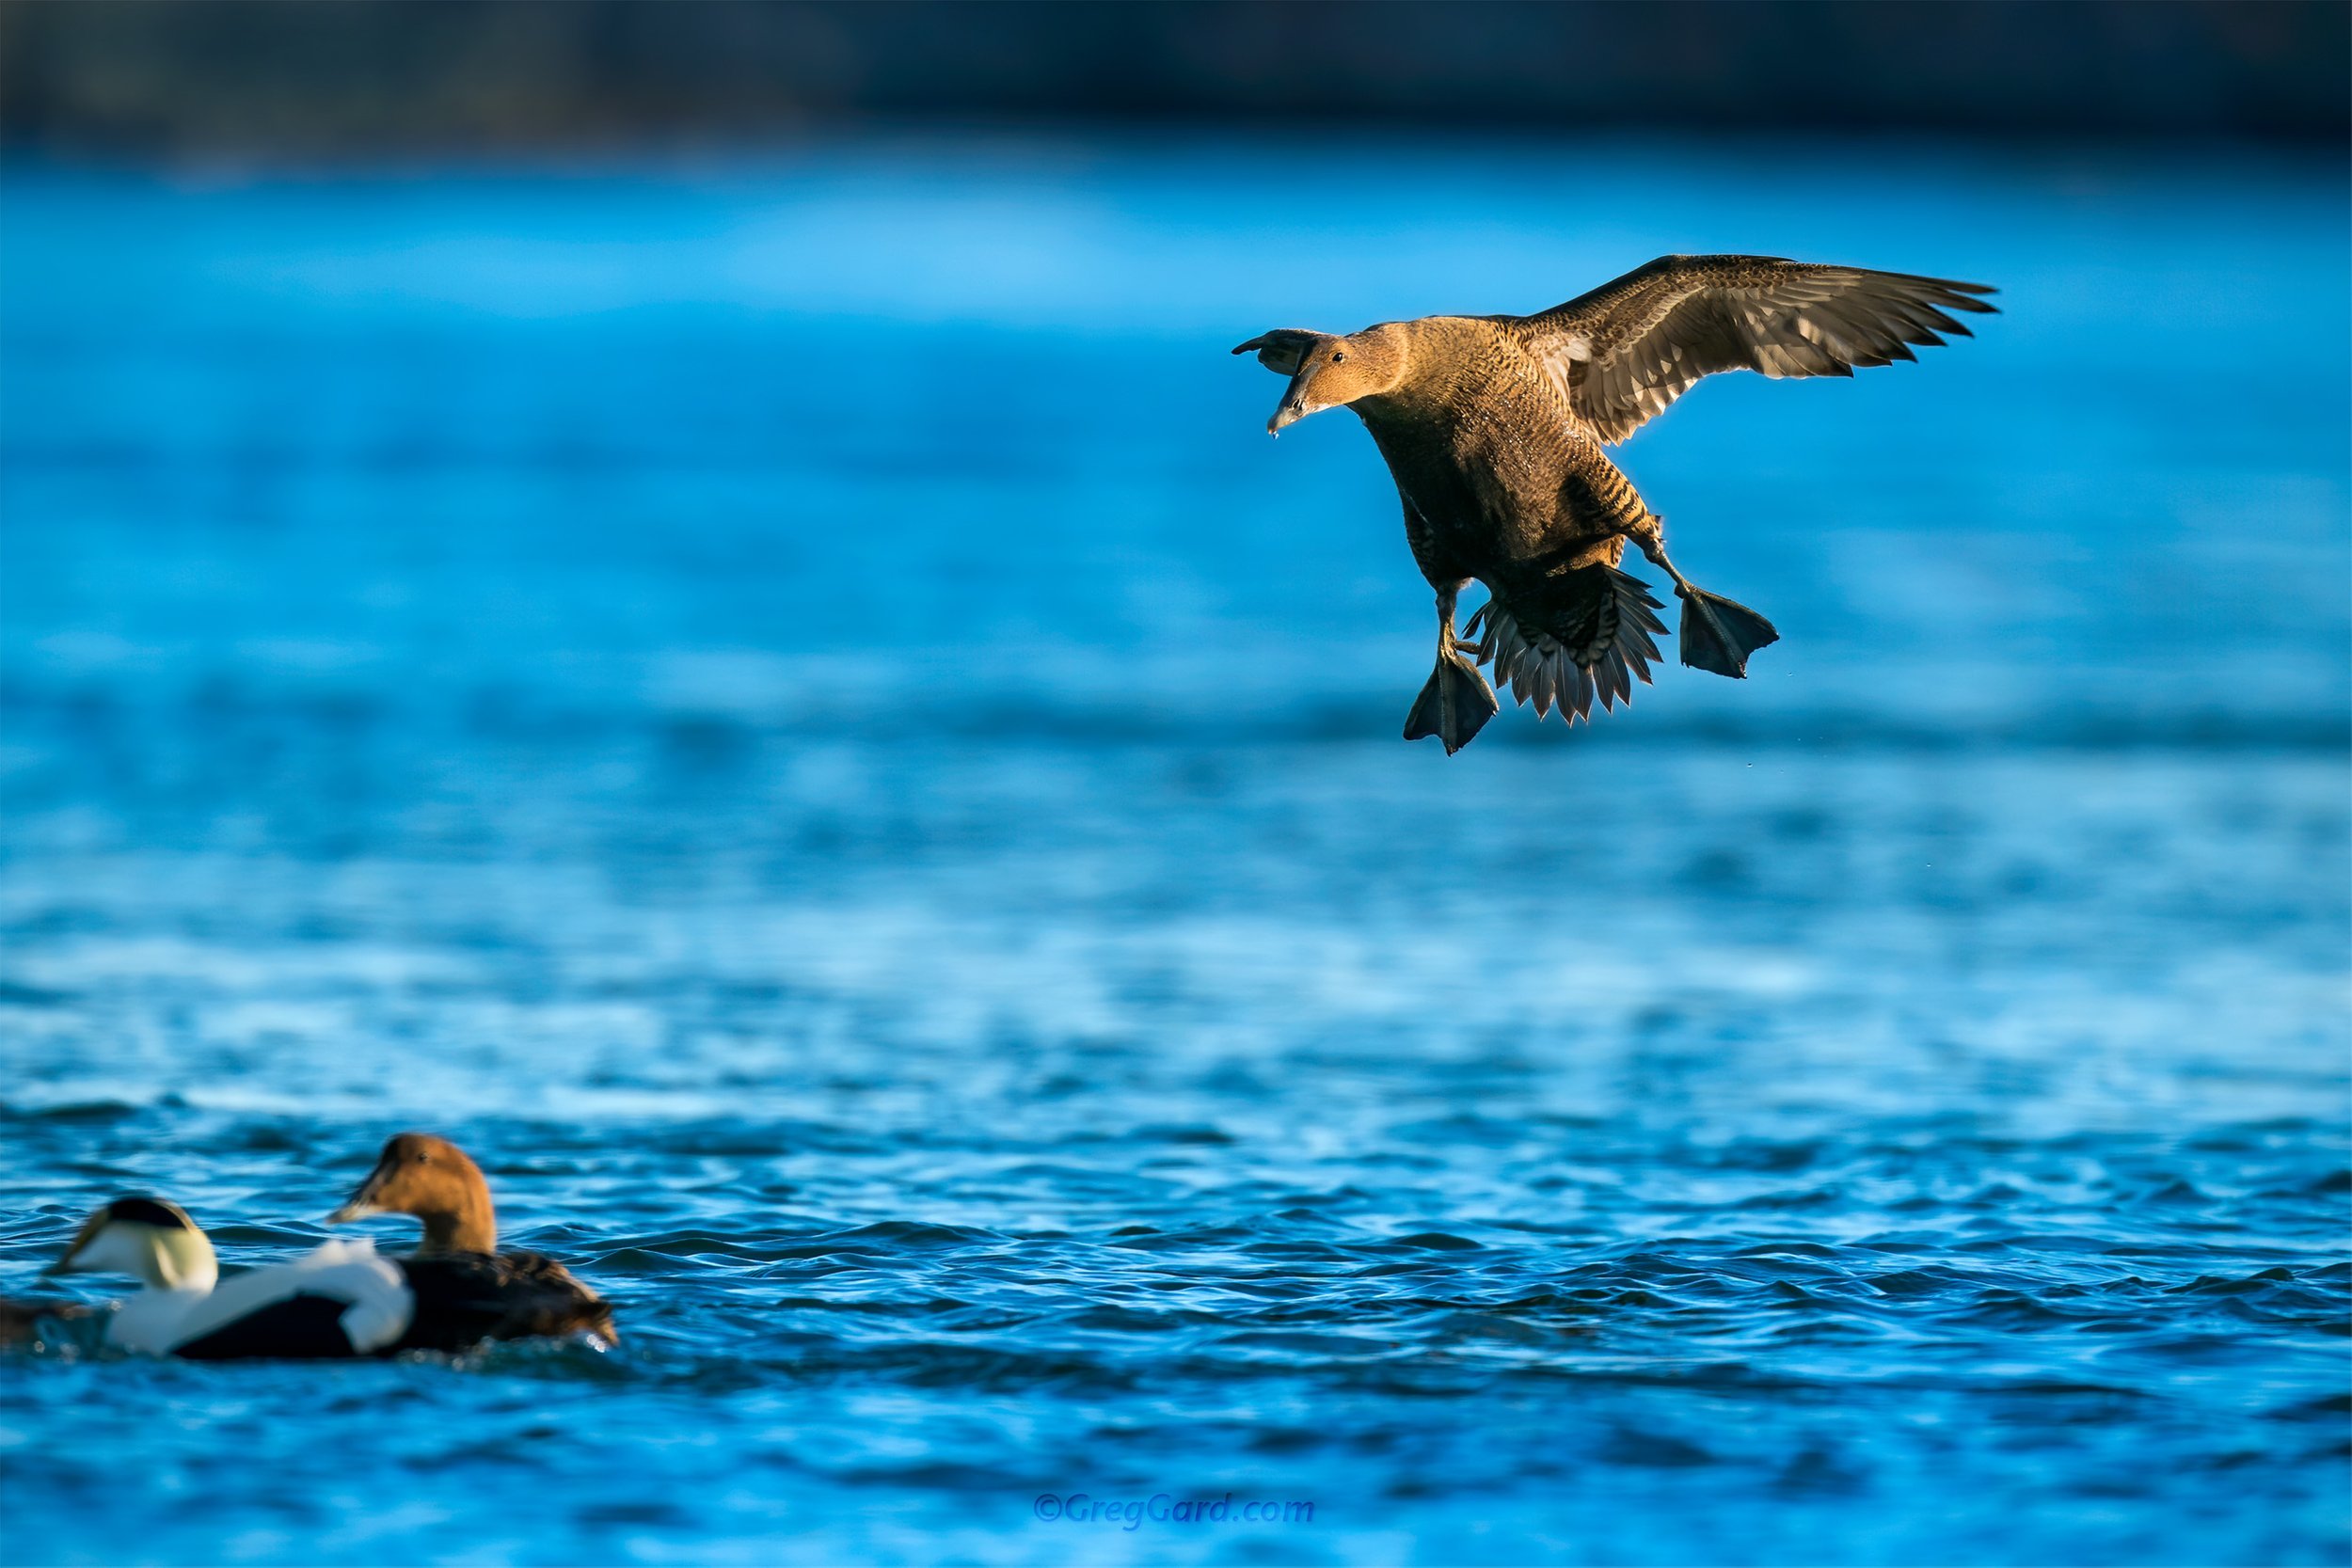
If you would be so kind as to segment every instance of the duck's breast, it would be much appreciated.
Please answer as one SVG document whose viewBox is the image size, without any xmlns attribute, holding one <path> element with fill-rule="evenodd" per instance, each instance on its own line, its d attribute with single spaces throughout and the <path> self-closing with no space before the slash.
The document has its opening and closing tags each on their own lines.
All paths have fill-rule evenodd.
<svg viewBox="0 0 2352 1568">
<path fill-rule="evenodd" d="M 116 1308 L 106 1327 L 106 1340 L 111 1346 L 136 1354 L 160 1355 L 169 1353 L 192 1313 L 200 1309 L 210 1293 L 199 1290 L 169 1290 L 149 1289 L 128 1298 Z"/>
<path fill-rule="evenodd" d="M 1563 484 L 1590 446 L 1565 407 L 1555 381 L 1489 322 L 1475 318 L 1433 318 L 1416 324 L 1414 379 L 1394 395 L 1372 401 L 1363 416 L 1402 487 L 1481 573 L 1553 553 L 1576 531 L 1576 519 L 1562 508 Z"/>
</svg>

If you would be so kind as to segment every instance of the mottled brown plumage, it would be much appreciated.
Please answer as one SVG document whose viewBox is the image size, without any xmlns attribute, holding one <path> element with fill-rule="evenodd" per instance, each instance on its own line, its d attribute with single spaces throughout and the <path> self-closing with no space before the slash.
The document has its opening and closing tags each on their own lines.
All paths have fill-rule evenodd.
<svg viewBox="0 0 2352 1568">
<path fill-rule="evenodd" d="M 403 1132 L 387 1141 L 373 1170 L 347 1202 L 328 1217 L 330 1225 L 389 1212 L 414 1215 L 425 1227 L 418 1253 L 400 1262 L 421 1302 L 416 1325 L 401 1348 L 456 1349 L 477 1340 L 548 1337 L 582 1331 L 617 1343 L 611 1307 L 558 1262 L 535 1252 L 498 1252 L 495 1212 L 485 1180 L 473 1161 L 453 1143 L 431 1133 Z"/>
<path fill-rule="evenodd" d="M 1658 600 L 1619 567 L 1629 539 L 1673 579 L 1682 603 L 1682 662 L 1731 677 L 1744 676 L 1747 656 L 1778 637 L 1762 615 L 1692 586 L 1665 557 L 1661 524 L 1601 447 L 1623 439 L 1708 373 L 1746 368 L 1772 376 L 1851 375 L 1854 367 L 1885 364 L 1967 330 L 1948 311 L 1991 312 L 1982 285 L 1758 257 L 1665 257 L 1577 299 L 1533 316 L 1433 316 L 1337 336 L 1295 329 L 1271 331 L 1236 348 L 1292 379 L 1268 432 L 1326 408 L 1347 405 L 1365 422 L 1397 483 L 1413 557 L 1436 592 L 1440 626 L 1437 668 L 1406 722 L 1406 738 L 1438 735 L 1450 753 L 1470 740 L 1499 705 L 1457 641 L 1453 620 L 1459 589 L 1476 578 L 1491 595 L 1466 629 L 1479 641 L 1469 650 L 1542 715 L 1557 705 L 1570 721 L 1625 700 L 1657 657 Z"/>
</svg>

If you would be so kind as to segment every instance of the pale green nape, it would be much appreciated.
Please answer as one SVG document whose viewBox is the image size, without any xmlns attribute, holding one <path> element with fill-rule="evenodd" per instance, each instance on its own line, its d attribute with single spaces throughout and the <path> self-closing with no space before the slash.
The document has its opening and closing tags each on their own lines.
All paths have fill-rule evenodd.
<svg viewBox="0 0 2352 1568">
<path fill-rule="evenodd" d="M 141 1275 L 147 1282 L 169 1289 L 212 1289 L 218 1279 L 218 1267 L 215 1249 L 204 1232 L 192 1227 L 184 1229 L 152 1229 L 155 1240 L 151 1258 L 153 1274 Z"/>
<path fill-rule="evenodd" d="M 192 1227 L 169 1228 L 129 1221 L 111 1220 L 72 1259 L 72 1272 L 131 1274 L 154 1290 L 211 1290 L 217 1281 L 218 1272 L 215 1251 L 204 1232 Z"/>
</svg>

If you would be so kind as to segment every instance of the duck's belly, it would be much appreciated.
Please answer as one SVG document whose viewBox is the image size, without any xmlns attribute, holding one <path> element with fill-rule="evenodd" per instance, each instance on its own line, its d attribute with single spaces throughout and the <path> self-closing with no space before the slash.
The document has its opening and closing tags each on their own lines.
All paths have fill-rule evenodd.
<svg viewBox="0 0 2352 1568">
<path fill-rule="evenodd" d="M 1614 540 L 1645 521 L 1648 513 L 1629 481 L 1590 443 L 1569 438 L 1539 441 L 1458 431 L 1451 440 L 1423 443 L 1388 436 L 1375 426 L 1375 433 L 1401 489 L 1424 519 L 1435 548 L 1416 552 L 1441 557 L 1464 574 L 1494 581 L 1615 553 Z"/>
</svg>

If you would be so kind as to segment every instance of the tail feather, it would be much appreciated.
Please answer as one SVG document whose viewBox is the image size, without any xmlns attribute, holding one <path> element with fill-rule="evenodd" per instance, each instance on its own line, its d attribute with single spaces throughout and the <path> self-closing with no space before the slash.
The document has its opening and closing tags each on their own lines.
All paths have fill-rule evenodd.
<svg viewBox="0 0 2352 1568">
<path fill-rule="evenodd" d="M 1630 681 L 1625 647 L 1621 643 L 1612 647 L 1600 663 L 1599 669 L 1608 688 L 1613 690 L 1616 701 L 1630 704 Z"/>
<path fill-rule="evenodd" d="M 1639 579 L 1610 566 L 1597 564 L 1575 572 L 1567 602 L 1544 618 L 1529 614 L 1495 596 L 1466 623 L 1465 637 L 1477 637 L 1472 657 L 1491 667 L 1496 684 L 1509 686 L 1516 703 L 1534 705 L 1540 720 L 1557 706 L 1565 721 L 1589 721 L 1596 697 L 1605 711 L 1630 700 L 1632 681 L 1650 684 L 1649 664 L 1661 657 L 1654 637 L 1666 629 L 1654 611 L 1663 607 Z"/>
<path fill-rule="evenodd" d="M 1567 676 L 1573 684 L 1572 714 L 1567 704 L 1564 704 L 1564 721 L 1571 723 L 1578 718 L 1589 722 L 1592 705 L 1596 696 L 1596 686 L 1590 671 L 1569 659 L 1565 667 Z"/>
</svg>

